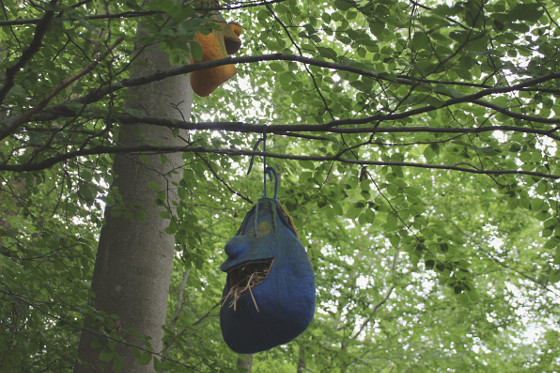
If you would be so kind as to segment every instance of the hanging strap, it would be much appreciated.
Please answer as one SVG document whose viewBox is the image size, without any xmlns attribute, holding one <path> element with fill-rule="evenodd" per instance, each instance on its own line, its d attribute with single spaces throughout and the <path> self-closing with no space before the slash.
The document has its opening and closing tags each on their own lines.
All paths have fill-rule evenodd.
<svg viewBox="0 0 560 373">
<path fill-rule="evenodd" d="M 267 127 L 265 124 L 263 127 L 263 136 L 257 140 L 253 148 L 253 151 L 256 151 L 261 142 L 263 145 L 263 175 L 264 193 L 264 197 L 267 198 L 267 175 L 270 179 L 271 182 L 274 176 L 275 183 L 274 194 L 273 200 L 276 200 L 279 186 L 278 176 L 276 171 L 273 167 L 267 166 L 266 147 L 267 132 L 266 131 Z M 251 155 L 250 164 L 247 173 L 249 175 L 253 167 L 255 155 Z"/>
<path fill-rule="evenodd" d="M 272 180 L 273 175 L 274 177 L 275 183 L 273 199 L 276 200 L 278 191 L 279 183 L 277 174 L 276 170 L 272 167 L 268 166 L 265 170 L 265 179 L 264 177 L 265 183 L 265 190 L 264 197 L 266 198 L 266 176 L 268 173 L 271 182 Z"/>
</svg>

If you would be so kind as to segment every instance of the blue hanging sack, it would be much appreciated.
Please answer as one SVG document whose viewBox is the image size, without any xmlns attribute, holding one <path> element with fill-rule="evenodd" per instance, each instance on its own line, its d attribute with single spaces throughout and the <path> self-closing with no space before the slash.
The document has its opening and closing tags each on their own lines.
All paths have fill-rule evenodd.
<svg viewBox="0 0 560 373">
<path fill-rule="evenodd" d="M 225 249 L 228 258 L 219 268 L 228 274 L 220 313 L 220 322 L 224 340 L 235 353 L 250 354 L 266 350 L 281 344 L 287 343 L 302 333 L 309 325 L 314 317 L 315 307 L 315 283 L 313 271 L 307 254 L 299 239 L 291 218 L 285 211 L 277 200 L 264 197 L 259 200 L 246 216 L 236 235 L 227 242 Z"/>
</svg>

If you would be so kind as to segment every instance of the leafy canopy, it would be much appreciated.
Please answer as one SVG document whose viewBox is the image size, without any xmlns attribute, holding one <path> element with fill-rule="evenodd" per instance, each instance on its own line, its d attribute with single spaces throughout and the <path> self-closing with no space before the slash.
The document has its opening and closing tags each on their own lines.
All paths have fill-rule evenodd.
<svg viewBox="0 0 560 373">
<path fill-rule="evenodd" d="M 558 368 L 560 252 L 558 126 L 560 122 L 559 84 L 560 10 L 555 1 L 518 2 L 505 0 L 450 2 L 377 0 L 221 2 L 222 16 L 243 26 L 243 47 L 239 56 L 213 64 L 236 63 L 239 75 L 208 98 L 195 100 L 192 117 L 179 122 L 123 110 L 127 87 L 202 68 L 188 63 L 190 55 L 200 58 L 201 47 L 192 42 L 196 31 L 210 32 L 214 25 L 196 3 L 171 0 L 152 2 L 143 9 L 139 1 L 21 1 L 3 0 L 0 24 L 0 212 L 0 328 L 0 369 L 11 371 L 71 371 L 83 318 L 89 314 L 107 321 L 102 332 L 119 342 L 119 333 L 109 315 L 97 314 L 86 304 L 104 204 L 119 202 L 106 192 L 111 180 L 111 156 L 118 152 L 183 152 L 184 176 L 178 186 L 181 200 L 166 232 L 176 236 L 177 248 L 163 351 L 137 350 L 139 359 L 147 364 L 153 353 L 162 359 L 157 368 L 172 371 L 235 371 L 236 356 L 223 344 L 216 316 L 225 277 L 217 268 L 224 258 L 223 244 L 234 234 L 246 211 L 262 194 L 262 174 L 244 175 L 251 154 L 264 155 L 251 147 L 267 125 L 269 162 L 281 175 L 279 199 L 291 213 L 315 269 L 318 301 L 317 315 L 310 329 L 294 342 L 254 357 L 254 371 L 294 371 L 298 364 L 316 372 L 427 371 L 552 371 Z M 119 146 L 116 130 L 137 121 L 189 131 L 183 147 L 171 149 L 155 144 L 132 150 Z M 133 45 L 160 42 L 176 67 L 142 79 L 128 79 L 135 58 Z M 111 346 L 100 351 L 100 359 L 122 365 Z M 140 20 L 149 32 L 135 36 Z M 154 203 L 166 204 L 163 191 Z M 177 295 L 186 277 L 182 299 Z"/>
</svg>

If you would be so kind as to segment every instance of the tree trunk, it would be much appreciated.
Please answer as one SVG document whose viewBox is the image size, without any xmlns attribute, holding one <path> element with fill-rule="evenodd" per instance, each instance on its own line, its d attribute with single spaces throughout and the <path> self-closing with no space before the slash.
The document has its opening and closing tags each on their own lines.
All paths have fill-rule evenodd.
<svg viewBox="0 0 560 373">
<path fill-rule="evenodd" d="M 305 351 L 303 346 L 300 346 L 299 348 L 297 366 L 297 373 L 303 373 L 306 369 Z"/>
<path fill-rule="evenodd" d="M 178 199 L 176 188 L 173 184 L 181 179 L 183 162 L 181 153 L 166 154 L 167 162 L 159 155 L 140 156 L 132 154 L 117 154 L 114 159 L 112 192 L 123 200 L 106 206 L 105 225 L 101 233 L 92 282 L 95 309 L 119 316 L 113 331 L 122 334 L 130 344 L 146 348 L 144 343 L 124 332 L 130 328 L 140 335 L 149 337 L 150 350 L 157 352 L 162 350 L 163 325 L 165 321 L 175 242 L 174 236 L 164 233 L 170 221 L 159 214 L 166 208 L 155 205 L 156 193 L 153 183 L 166 193 L 165 203 L 174 213 L 173 202 Z M 144 112 L 146 116 L 183 120 L 189 118 L 192 101 L 192 93 L 187 76 L 175 76 L 155 83 L 129 89 L 127 107 Z M 100 336 L 89 331 L 99 331 L 99 325 L 89 320 L 86 324 L 80 342 L 78 355 L 79 361 L 74 372 L 88 372 L 111 371 L 122 363 L 122 372 L 154 372 L 153 361 L 146 365 L 139 365 L 130 345 L 118 343 L 114 355 L 110 353 L 115 344 L 109 340 L 94 341 Z M 121 126 L 118 140 L 120 145 L 156 144 L 172 146 L 185 145 L 179 137 L 174 137 L 168 128 L 139 124 Z M 143 50 L 132 75 L 139 76 L 170 67 L 168 55 L 157 46 L 152 46 Z M 102 363 L 99 358 L 102 351 L 108 349 L 102 358 L 108 362 Z"/>
<path fill-rule="evenodd" d="M 238 355 L 237 366 L 237 367 L 241 369 L 245 369 L 247 373 L 251 373 L 252 368 L 253 356 L 252 354 L 248 355 Z"/>
</svg>

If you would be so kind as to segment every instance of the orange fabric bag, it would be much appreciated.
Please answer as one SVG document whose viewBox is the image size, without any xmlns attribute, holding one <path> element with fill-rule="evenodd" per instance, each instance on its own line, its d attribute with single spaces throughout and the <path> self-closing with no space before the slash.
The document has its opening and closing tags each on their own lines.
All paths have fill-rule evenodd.
<svg viewBox="0 0 560 373">
<path fill-rule="evenodd" d="M 241 27 L 237 24 L 231 23 L 220 22 L 221 27 L 206 35 L 199 32 L 195 35 L 195 41 L 201 45 L 203 52 L 202 62 L 193 58 L 192 63 L 213 61 L 224 58 L 239 51 L 241 44 L 240 36 L 242 32 Z M 236 66 L 229 64 L 207 69 L 195 71 L 190 73 L 190 80 L 192 89 L 198 96 L 205 97 L 210 95 L 217 88 L 236 74 Z"/>
</svg>

